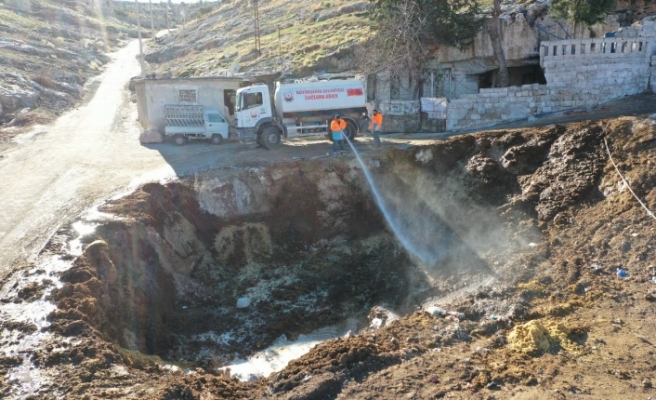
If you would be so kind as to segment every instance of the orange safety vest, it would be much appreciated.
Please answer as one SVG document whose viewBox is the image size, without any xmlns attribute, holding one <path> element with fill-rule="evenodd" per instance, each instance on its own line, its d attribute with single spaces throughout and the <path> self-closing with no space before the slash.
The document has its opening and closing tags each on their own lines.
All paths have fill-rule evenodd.
<svg viewBox="0 0 656 400">
<path fill-rule="evenodd" d="M 346 127 L 346 122 L 342 119 L 340 118 L 339 120 L 335 119 L 332 120 L 331 125 L 330 127 L 331 131 L 336 132 L 342 130 L 344 130 Z"/>
<path fill-rule="evenodd" d="M 380 112 L 375 115 L 373 115 L 369 128 L 372 129 L 374 124 L 378 124 L 378 128 L 379 130 L 381 126 L 383 121 L 383 117 L 381 113 Z"/>
</svg>

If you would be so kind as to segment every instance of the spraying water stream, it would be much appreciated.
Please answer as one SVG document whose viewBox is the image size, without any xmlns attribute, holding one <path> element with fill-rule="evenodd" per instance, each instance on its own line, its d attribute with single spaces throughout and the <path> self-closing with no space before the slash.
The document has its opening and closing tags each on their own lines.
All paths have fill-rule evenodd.
<svg viewBox="0 0 656 400">
<path fill-rule="evenodd" d="M 394 218 L 390 209 L 375 183 L 370 171 L 365 164 L 355 147 L 345 134 L 344 136 L 347 142 L 353 151 L 361 167 L 374 196 L 376 202 L 386 221 L 394 233 L 395 237 L 398 239 L 405 249 L 424 263 L 434 263 L 437 258 L 432 250 L 426 247 L 417 245 L 408 237 L 408 233 L 403 228 L 399 220 Z M 409 225 L 407 228 L 411 228 Z"/>
</svg>

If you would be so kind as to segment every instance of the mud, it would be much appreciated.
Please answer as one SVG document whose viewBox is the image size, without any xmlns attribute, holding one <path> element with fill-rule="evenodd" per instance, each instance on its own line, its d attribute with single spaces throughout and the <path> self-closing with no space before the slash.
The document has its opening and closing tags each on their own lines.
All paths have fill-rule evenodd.
<svg viewBox="0 0 656 400">
<path fill-rule="evenodd" d="M 106 202 L 100 210 L 112 216 L 82 239 L 83 254 L 70 257 L 71 229 L 62 229 L 42 254 L 71 264 L 60 272 L 33 269 L 28 283 L 3 290 L 2 307 L 50 300 L 57 305 L 44 322 L 2 318 L 2 345 L 10 349 L 0 360 L 4 396 L 11 398 L 296 399 L 460 398 L 465 399 L 640 398 L 653 396 L 656 266 L 652 242 L 655 222 L 635 200 L 612 167 L 605 150 L 604 138 L 635 193 L 652 209 L 656 208 L 655 173 L 656 128 L 650 119 L 624 118 L 534 129 L 493 131 L 450 139 L 442 143 L 403 150 L 392 147 L 364 156 L 390 212 L 387 220 L 377 207 L 357 162 L 351 157 L 213 170 L 174 182 L 147 184 L 126 197 Z M 279 372 L 241 382 L 220 367 L 268 346 L 284 335 L 288 340 L 349 319 L 359 320 L 357 329 L 342 337 L 323 342 Z M 26 391 L 18 387 L 20 374 L 39 377 L 38 385 Z M 392 222 L 399 227 L 397 237 L 389 227 Z M 617 277 L 616 269 L 625 269 L 627 276 Z"/>
</svg>

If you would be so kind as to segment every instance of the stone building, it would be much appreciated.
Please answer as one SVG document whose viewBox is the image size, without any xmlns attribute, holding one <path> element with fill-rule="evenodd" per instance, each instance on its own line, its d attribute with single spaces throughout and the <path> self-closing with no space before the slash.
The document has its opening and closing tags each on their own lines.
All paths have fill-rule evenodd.
<svg viewBox="0 0 656 400">
<path fill-rule="evenodd" d="M 138 120 L 144 129 L 155 129 L 164 133 L 165 105 L 186 103 L 191 104 L 199 104 L 212 109 L 217 109 L 223 112 L 230 122 L 234 113 L 234 97 L 237 89 L 245 83 L 242 78 L 230 77 L 200 77 L 192 78 L 145 79 L 134 82 L 137 101 Z"/>
<path fill-rule="evenodd" d="M 409 76 L 391 77 L 383 73 L 368 78 L 369 98 L 374 106 L 380 108 L 386 116 L 385 129 L 390 132 L 407 131 L 441 131 L 447 128 L 446 123 L 443 112 L 433 114 L 433 118 L 421 108 L 422 98 L 440 98 L 448 102 L 479 93 L 481 89 L 493 88 L 496 84 L 498 69 L 487 30 L 484 26 L 470 45 L 463 48 L 437 45 L 421 80 Z M 540 63 L 540 47 L 542 42 L 556 40 L 585 39 L 593 37 L 602 38 L 606 32 L 619 30 L 623 22 L 621 15 L 609 15 L 605 23 L 588 28 L 581 24 L 577 26 L 570 22 L 551 19 L 548 15 L 548 6 L 544 3 L 534 3 L 526 8 L 522 5 L 512 5 L 500 16 L 502 44 L 507 62 L 511 87 L 546 83 L 547 79 Z"/>
<path fill-rule="evenodd" d="M 538 117 L 551 113 L 575 108 L 595 106 L 617 98 L 653 90 L 656 83 L 656 18 L 647 18 L 638 26 L 632 26 L 618 30 L 610 37 L 546 41 L 540 44 L 540 64 L 543 68 L 546 84 L 532 84 L 503 88 L 482 88 L 477 93 L 465 95 L 450 101 L 447 107 L 446 130 L 458 130 L 488 127 L 499 123 Z"/>
</svg>

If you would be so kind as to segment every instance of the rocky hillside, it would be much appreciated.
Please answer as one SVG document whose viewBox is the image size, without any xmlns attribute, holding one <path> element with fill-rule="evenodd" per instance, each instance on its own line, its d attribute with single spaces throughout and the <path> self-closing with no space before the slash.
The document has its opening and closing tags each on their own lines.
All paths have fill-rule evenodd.
<svg viewBox="0 0 656 400">
<path fill-rule="evenodd" d="M 352 65 L 352 47 L 368 38 L 369 30 L 367 17 L 374 4 L 368 1 L 328 0 L 265 0 L 259 2 L 259 13 L 261 56 L 255 50 L 254 27 L 254 9 L 250 2 L 243 0 L 225 2 L 211 12 L 188 24 L 187 28 L 168 38 L 146 56 L 146 61 L 157 65 L 158 75 L 165 74 L 175 76 L 203 76 L 220 75 L 234 65 L 239 65 L 240 70 L 255 71 L 262 73 L 281 70 L 288 71 L 349 69 Z"/>
<path fill-rule="evenodd" d="M 179 77 L 223 75 L 229 69 L 262 74 L 278 72 L 299 76 L 306 76 L 316 72 L 334 72 L 357 69 L 356 61 L 357 45 L 364 44 L 372 33 L 368 16 L 376 3 L 371 1 L 323 0 L 260 0 L 259 5 L 259 15 L 261 50 L 259 56 L 255 48 L 254 28 L 255 24 L 254 9 L 250 1 L 243 0 L 225 1 L 210 13 L 204 14 L 154 48 L 145 58 L 158 75 Z M 650 0 L 618 1 L 616 12 L 621 14 L 622 24 L 628 24 L 656 11 L 656 3 Z M 501 9 L 512 18 L 536 0 L 505 0 Z M 480 1 L 486 13 L 491 13 L 491 0 Z M 540 0 L 539 3 L 548 3 L 552 0 Z"/>
<path fill-rule="evenodd" d="M 0 135 L 15 131 L 25 124 L 47 122 L 66 108 L 74 106 L 82 97 L 89 79 L 102 71 L 102 66 L 110 59 L 106 54 L 122 46 L 130 36 L 135 36 L 136 32 L 132 27 L 112 17 L 108 17 L 88 6 L 87 2 L 44 0 L 31 0 L 31 10 L 20 10 L 0 1 Z"/>
</svg>

